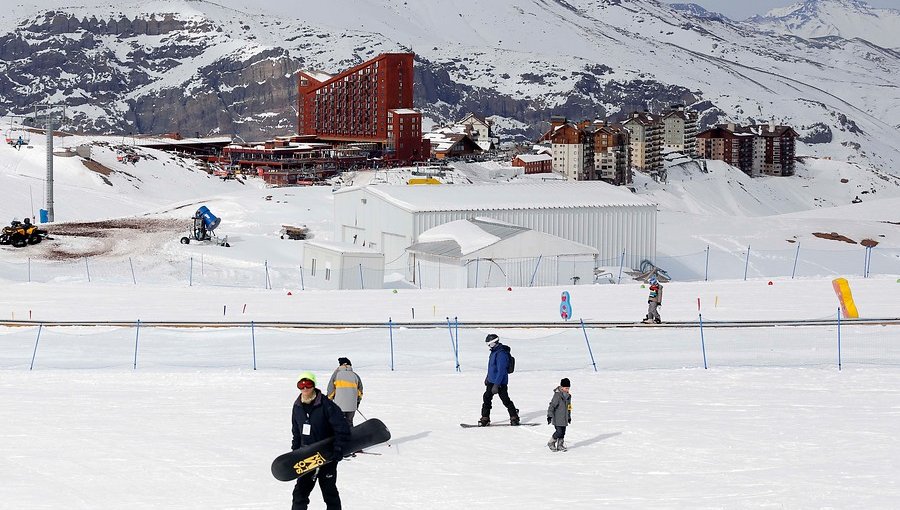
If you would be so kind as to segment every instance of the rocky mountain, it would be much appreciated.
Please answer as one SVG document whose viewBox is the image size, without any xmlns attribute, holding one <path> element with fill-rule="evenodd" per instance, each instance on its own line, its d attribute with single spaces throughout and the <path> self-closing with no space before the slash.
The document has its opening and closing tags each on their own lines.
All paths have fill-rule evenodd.
<svg viewBox="0 0 900 510">
<path fill-rule="evenodd" d="M 621 117 L 634 110 L 658 111 L 673 103 L 684 103 L 701 112 L 701 124 L 774 121 L 794 125 L 804 141 L 797 152 L 862 162 L 896 173 L 900 160 L 900 88 L 896 87 L 900 52 L 854 36 L 806 37 L 778 32 L 760 21 L 741 23 L 695 9 L 673 8 L 656 0 L 472 0 L 465 2 L 411 2 L 404 0 L 334 0 L 305 4 L 301 11 L 234 8 L 201 0 L 159 0 L 131 5 L 56 6 L 0 18 L 0 113 L 28 114 L 36 102 L 66 103 L 70 129 L 107 133 L 140 133 L 235 134 L 247 140 L 294 132 L 296 71 L 301 68 L 337 72 L 387 50 L 416 52 L 416 104 L 435 124 L 453 120 L 470 111 L 493 117 L 502 136 L 532 138 L 545 128 L 550 115 L 559 114 L 574 118 Z M 805 4 L 840 8 L 861 26 L 872 21 L 857 10 L 858 0 L 810 0 Z"/>
</svg>

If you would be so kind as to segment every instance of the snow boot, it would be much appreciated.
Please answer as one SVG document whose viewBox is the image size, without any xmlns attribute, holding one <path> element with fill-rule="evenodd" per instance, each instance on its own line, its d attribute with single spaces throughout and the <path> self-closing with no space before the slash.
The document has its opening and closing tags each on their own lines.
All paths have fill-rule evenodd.
<svg viewBox="0 0 900 510">
<path fill-rule="evenodd" d="M 550 450 L 554 452 L 558 451 L 557 446 L 557 439 L 553 438 L 547 443 L 547 445 Z"/>
<path fill-rule="evenodd" d="M 489 426 L 490 424 L 490 418 L 486 416 L 482 416 L 478 421 L 478 425 L 482 427 Z"/>
<path fill-rule="evenodd" d="M 520 425 L 520 419 L 518 415 L 518 409 L 516 409 L 516 414 L 510 416 L 510 425 L 512 426 L 516 426 Z"/>
<path fill-rule="evenodd" d="M 654 323 L 659 324 L 661 324 L 661 319 L 654 319 Z"/>
<path fill-rule="evenodd" d="M 556 442 L 556 450 L 554 451 L 563 451 L 563 452 L 567 451 L 567 448 L 564 442 L 564 438 L 559 438 Z"/>
</svg>

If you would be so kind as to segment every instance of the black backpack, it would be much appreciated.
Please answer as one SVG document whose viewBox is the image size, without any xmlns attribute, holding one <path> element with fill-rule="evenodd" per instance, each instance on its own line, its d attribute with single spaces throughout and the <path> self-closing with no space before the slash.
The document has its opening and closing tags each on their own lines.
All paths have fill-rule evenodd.
<svg viewBox="0 0 900 510">
<path fill-rule="evenodd" d="M 505 347 L 509 357 L 509 361 L 507 369 L 507 373 L 510 374 L 514 373 L 515 369 L 515 361 L 516 361 L 514 357 L 511 353 L 511 348 L 510 350 L 509 346 L 503 346 Z"/>
</svg>

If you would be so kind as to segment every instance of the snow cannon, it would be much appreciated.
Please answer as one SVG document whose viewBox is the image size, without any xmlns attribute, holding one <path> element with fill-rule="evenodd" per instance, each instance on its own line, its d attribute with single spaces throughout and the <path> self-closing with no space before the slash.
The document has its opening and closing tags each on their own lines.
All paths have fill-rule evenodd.
<svg viewBox="0 0 900 510">
<path fill-rule="evenodd" d="M 180 239 L 181 244 L 189 244 L 192 239 L 198 241 L 210 241 L 214 240 L 217 245 L 228 247 L 230 246 L 227 241 L 227 236 L 220 241 L 213 231 L 220 225 L 221 219 L 216 216 L 205 206 L 201 206 L 197 210 L 192 218 L 193 222 L 193 227 L 190 236 L 185 236 Z"/>
<path fill-rule="evenodd" d="M 205 227 L 207 231 L 213 231 L 221 223 L 221 219 L 217 217 L 205 206 L 202 206 L 196 211 L 195 216 L 202 220 Z"/>
</svg>

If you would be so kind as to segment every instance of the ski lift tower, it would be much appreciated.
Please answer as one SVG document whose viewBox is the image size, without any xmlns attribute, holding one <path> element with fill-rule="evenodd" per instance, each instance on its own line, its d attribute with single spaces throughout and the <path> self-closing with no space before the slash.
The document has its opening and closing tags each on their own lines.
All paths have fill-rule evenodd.
<svg viewBox="0 0 900 510">
<path fill-rule="evenodd" d="M 34 118 L 36 123 L 42 118 L 46 133 L 46 166 L 47 170 L 46 183 L 46 209 L 47 213 L 46 222 L 54 222 L 53 168 L 53 125 L 61 125 L 65 117 L 65 105 L 37 104 L 34 107 Z"/>
</svg>

